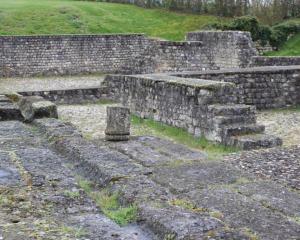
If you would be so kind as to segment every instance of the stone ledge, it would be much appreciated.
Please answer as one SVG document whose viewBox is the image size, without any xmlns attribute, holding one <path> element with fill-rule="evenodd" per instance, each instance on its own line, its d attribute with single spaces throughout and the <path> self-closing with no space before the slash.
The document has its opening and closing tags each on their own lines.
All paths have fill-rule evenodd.
<svg viewBox="0 0 300 240">
<path fill-rule="evenodd" d="M 204 74 L 210 75 L 217 74 L 215 75 L 224 74 L 236 74 L 241 73 L 245 74 L 250 73 L 258 73 L 256 74 L 265 73 L 282 73 L 289 72 L 300 71 L 300 65 L 294 65 L 290 66 L 267 66 L 259 67 L 239 68 L 233 68 L 218 70 L 214 70 L 194 71 L 187 71 L 189 72 L 184 71 L 179 73 L 174 72 L 169 74 L 172 76 L 185 77 L 185 76 L 206 75 Z"/>
</svg>

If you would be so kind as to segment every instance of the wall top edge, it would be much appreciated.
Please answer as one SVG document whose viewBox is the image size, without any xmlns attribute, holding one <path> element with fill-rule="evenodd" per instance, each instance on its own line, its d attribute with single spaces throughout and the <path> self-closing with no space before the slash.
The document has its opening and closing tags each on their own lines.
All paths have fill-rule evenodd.
<svg viewBox="0 0 300 240">
<path fill-rule="evenodd" d="M 143 33 L 116 33 L 114 34 L 50 34 L 32 35 L 0 35 L 0 38 L 19 38 L 17 37 L 24 38 L 49 38 L 66 37 L 116 37 L 118 36 L 123 37 L 138 36 L 143 37 L 147 36 Z"/>
</svg>

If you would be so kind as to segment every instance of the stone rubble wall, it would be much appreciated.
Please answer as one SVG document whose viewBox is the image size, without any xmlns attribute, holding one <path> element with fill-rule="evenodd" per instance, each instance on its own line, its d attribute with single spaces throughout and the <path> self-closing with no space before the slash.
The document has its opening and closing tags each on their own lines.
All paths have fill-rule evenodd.
<svg viewBox="0 0 300 240">
<path fill-rule="evenodd" d="M 133 113 L 143 118 L 148 118 L 174 126 L 185 129 L 189 132 L 197 136 L 203 135 L 207 135 L 215 129 L 211 120 L 213 116 L 209 113 L 208 106 L 212 104 L 223 103 L 232 103 L 236 101 L 233 95 L 234 85 L 229 83 L 218 83 L 210 81 L 204 81 L 201 83 L 192 79 L 187 79 L 172 77 L 165 75 L 134 75 L 130 76 L 112 75 L 108 75 L 105 80 L 104 84 L 109 88 L 109 96 L 120 102 L 125 106 L 129 107 Z"/>
<path fill-rule="evenodd" d="M 113 73 L 134 74 L 173 71 L 193 71 L 207 69 L 217 69 L 229 67 L 239 67 L 249 64 L 250 55 L 255 56 L 255 51 L 252 47 L 252 41 L 249 34 L 238 32 L 202 32 L 189 34 L 186 42 L 175 42 L 152 39 L 148 38 L 141 34 L 105 35 L 69 35 L 47 36 L 0 36 L 0 77 L 27 76 L 50 75 L 69 75 L 81 73 Z M 197 36 L 201 36 L 202 41 L 193 38 Z M 210 36 L 215 36 L 222 35 L 218 39 Z"/>
<path fill-rule="evenodd" d="M 21 92 L 18 93 L 24 96 L 40 96 L 47 100 L 48 100 L 57 104 L 79 104 L 93 102 L 91 103 L 96 102 L 102 100 L 109 100 L 107 94 L 107 88 L 103 87 L 102 87 L 97 88 L 76 89 L 60 90 L 39 91 Z"/>
<path fill-rule="evenodd" d="M 230 82 L 236 84 L 237 88 L 235 92 L 239 104 L 255 105 L 259 109 L 268 109 L 285 107 L 290 106 L 294 106 L 300 104 L 300 66 L 278 66 L 274 67 L 262 67 L 238 69 L 232 69 L 213 71 L 191 72 L 174 74 L 174 75 L 189 78 L 206 79 L 218 81 Z"/>
<path fill-rule="evenodd" d="M 252 57 L 250 66 L 252 67 L 269 66 L 283 66 L 296 65 L 300 65 L 300 57 L 267 57 L 256 56 Z"/>
<path fill-rule="evenodd" d="M 201 32 L 191 32 L 187 34 L 186 39 L 188 41 L 199 41 L 205 44 L 206 48 L 210 52 L 209 56 L 211 57 L 210 61 L 221 68 L 228 68 L 233 66 L 240 67 L 245 67 L 248 65 L 249 59 L 258 54 L 255 48 L 254 43 L 249 32 L 229 31 L 205 31 Z"/>
<path fill-rule="evenodd" d="M 129 35 L 71 35 L 49 36 L 4 36 L 0 37 L 0 76 L 21 76 L 44 75 L 57 75 L 100 72 L 128 72 L 126 63 L 135 58 L 137 62 L 149 48 L 149 40 L 142 35 L 134 34 Z M 142 66 L 144 71 L 148 71 L 152 70 L 152 65 L 147 63 Z M 142 71 L 136 66 L 133 67 L 137 71 Z M 131 67 L 130 71 L 134 71 Z"/>
</svg>

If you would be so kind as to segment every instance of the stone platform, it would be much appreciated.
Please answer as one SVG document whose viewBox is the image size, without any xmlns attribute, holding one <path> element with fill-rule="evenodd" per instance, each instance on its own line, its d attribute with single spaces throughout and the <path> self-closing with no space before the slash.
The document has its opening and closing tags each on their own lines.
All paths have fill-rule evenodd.
<svg viewBox="0 0 300 240">
<path fill-rule="evenodd" d="M 206 154 L 169 141 L 153 137 L 137 137 L 126 143 L 110 143 L 102 141 L 91 142 L 83 138 L 76 128 L 55 119 L 40 119 L 29 125 L 12 121 L 8 122 L 4 121 L 0 122 L 1 191 L 5 192 L 0 213 L 0 234 L 6 239 L 13 240 L 28 237 L 28 232 L 37 236 L 55 239 L 64 237 L 66 226 L 69 227 L 68 235 L 70 239 L 210 239 L 297 239 L 300 233 L 299 222 L 300 196 L 297 191 L 293 191 L 283 185 L 242 170 L 227 161 L 207 159 Z M 98 190 L 105 189 L 110 192 L 119 192 L 121 204 L 134 204 L 138 207 L 137 224 L 121 227 L 106 218 L 75 181 L 79 176 L 86 177 L 93 182 Z M 81 230 L 82 237 L 75 237 L 75 233 L 79 234 L 78 229 Z"/>
<path fill-rule="evenodd" d="M 100 86 L 104 79 L 104 75 L 88 75 L 84 76 L 47 77 L 23 78 L 0 78 L 0 94 L 16 92 L 24 96 L 41 96 L 47 100 L 53 101 L 58 104 L 64 103 L 69 104 L 73 104 L 87 102 L 94 102 L 98 101 L 107 97 L 107 88 Z"/>
</svg>

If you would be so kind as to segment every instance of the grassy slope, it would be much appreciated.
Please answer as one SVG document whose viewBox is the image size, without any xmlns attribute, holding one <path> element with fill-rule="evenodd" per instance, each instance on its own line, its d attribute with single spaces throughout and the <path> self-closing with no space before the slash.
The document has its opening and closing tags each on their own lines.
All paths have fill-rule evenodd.
<svg viewBox="0 0 300 240">
<path fill-rule="evenodd" d="M 300 56 L 300 34 L 298 34 L 289 39 L 279 51 L 270 52 L 265 55 L 270 56 Z"/>
<path fill-rule="evenodd" d="M 281 47 L 279 51 L 270 52 L 265 55 L 270 56 L 300 56 L 300 34 L 297 34 L 291 38 Z M 294 20 L 289 20 L 289 22 L 296 22 L 300 24 L 300 19 L 292 19 Z"/>
<path fill-rule="evenodd" d="M 205 24 L 221 20 L 218 17 L 201 15 L 183 14 L 156 9 L 145 9 L 130 5 L 118 4 L 63 0 L 0 0 L 0 35 L 7 35 L 44 34 L 72 34 L 76 33 L 80 34 L 99 33 L 145 33 L 150 36 L 163 38 L 171 40 L 183 40 L 186 32 L 201 29 Z"/>
</svg>

